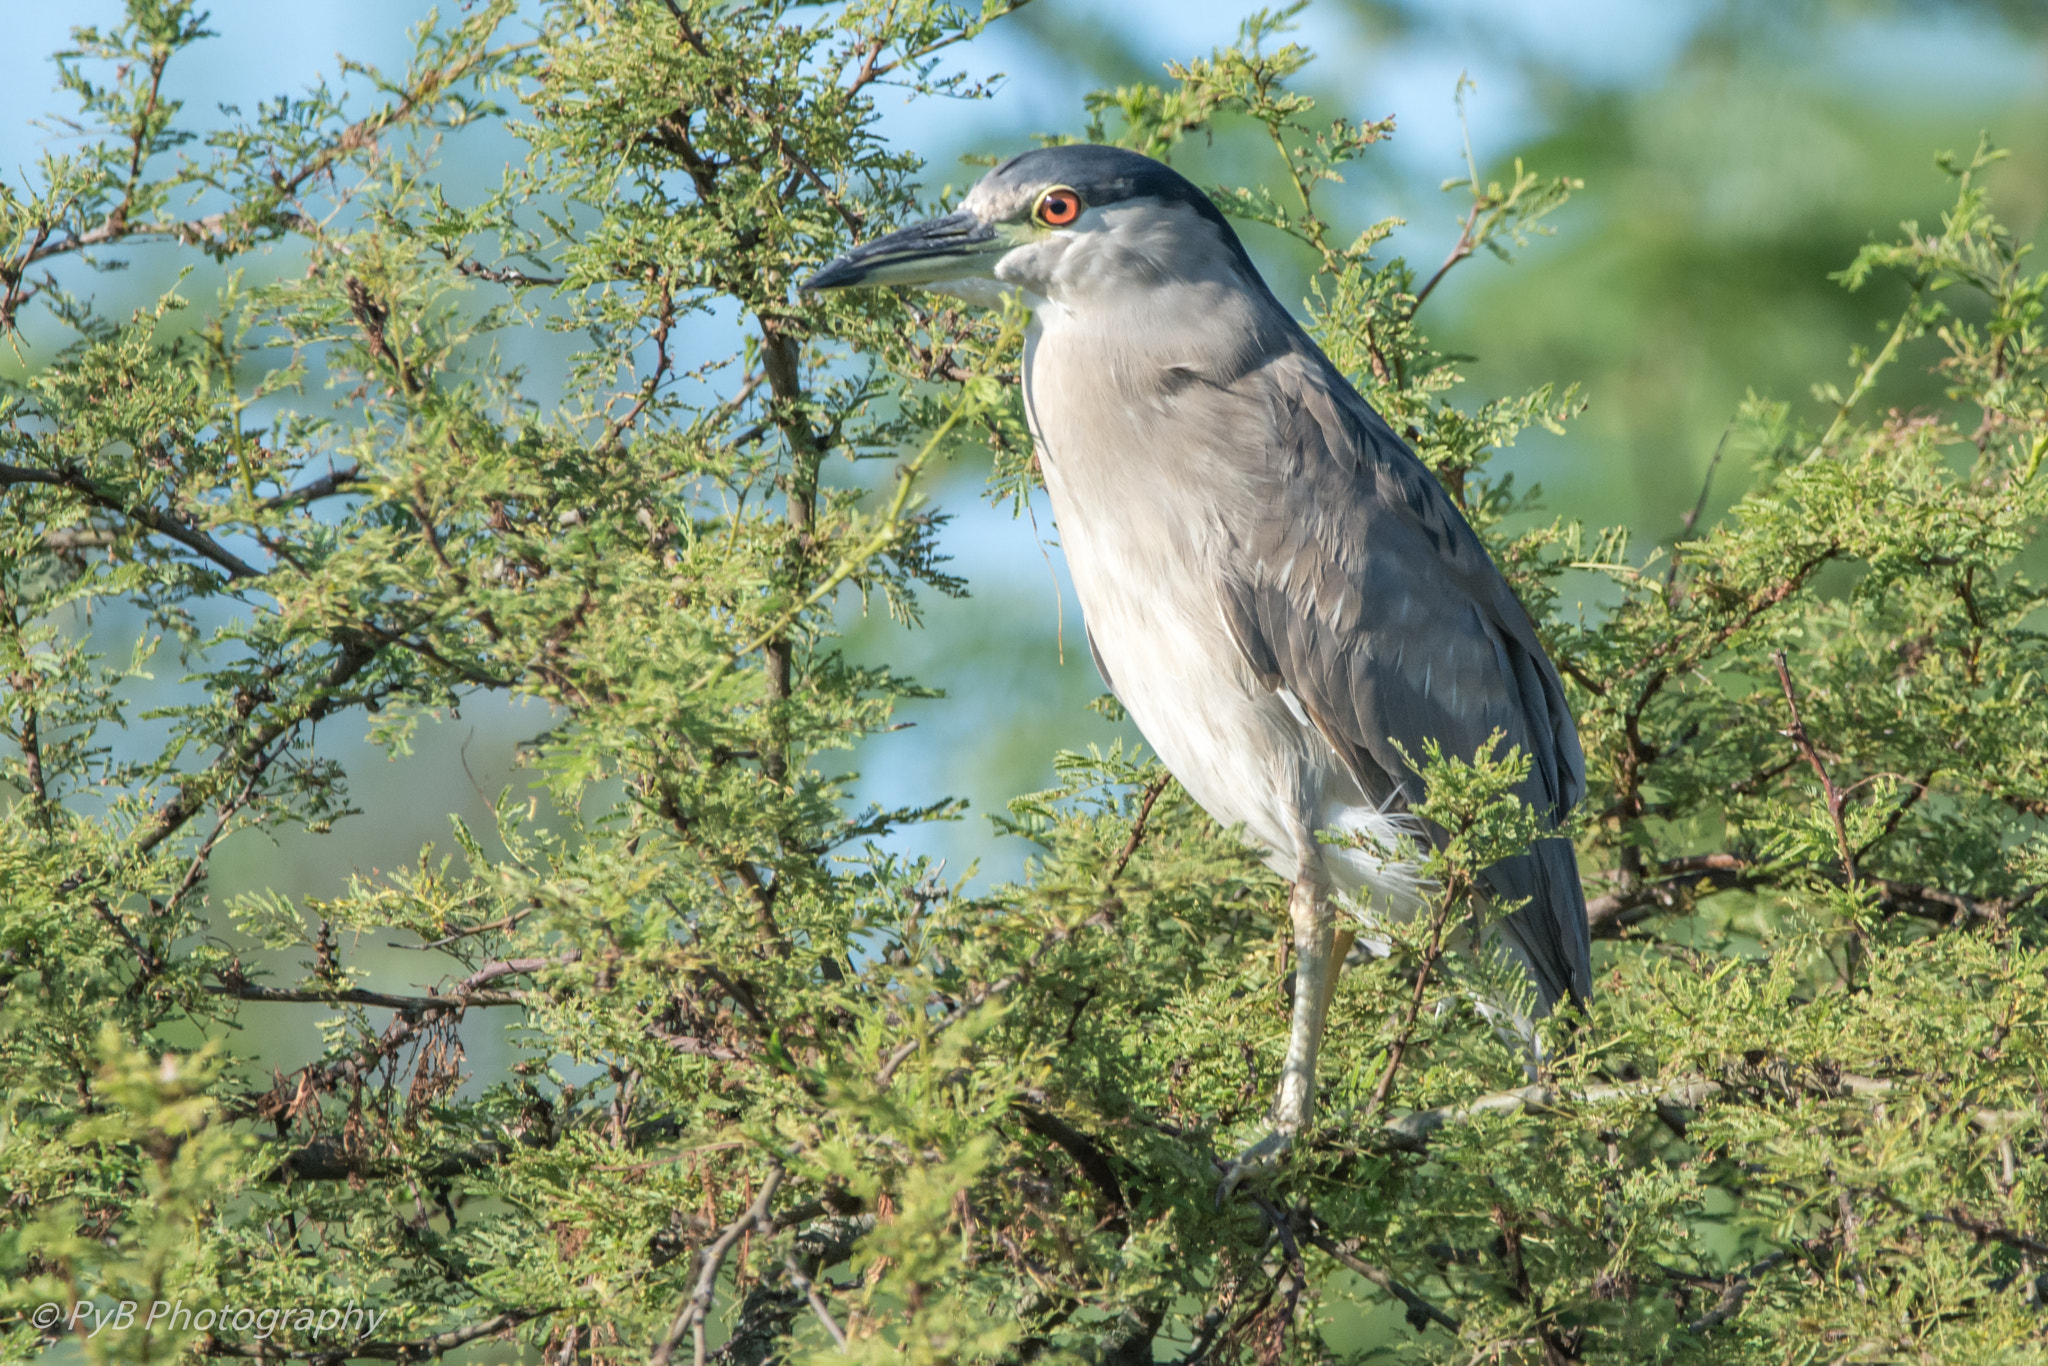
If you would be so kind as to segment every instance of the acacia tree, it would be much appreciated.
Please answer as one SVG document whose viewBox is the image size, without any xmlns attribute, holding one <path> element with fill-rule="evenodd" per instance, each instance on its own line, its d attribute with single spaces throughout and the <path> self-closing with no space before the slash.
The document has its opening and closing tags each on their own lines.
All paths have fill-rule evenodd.
<svg viewBox="0 0 2048 1366">
<path fill-rule="evenodd" d="M 10 1355 L 71 1339 L 89 1356 L 419 1359 L 506 1337 L 550 1358 L 695 1360 L 2032 1360 L 2042 1355 L 2041 900 L 2048 883 L 2048 726 L 2039 589 L 2024 572 L 2048 497 L 2042 290 L 1983 199 L 1985 151 L 1953 161 L 1954 211 L 1859 255 L 1843 281 L 1903 280 L 1906 306 L 1814 427 L 1759 401 L 1731 429 L 1761 473 L 1727 518 L 1663 559 L 1565 522 L 1541 527 L 1489 458 L 1532 422 L 1563 423 L 1577 399 L 1549 391 L 1468 407 L 1416 320 L 1445 271 L 1536 226 L 1571 183 L 1468 173 L 1465 233 L 1431 275 L 1374 255 L 1397 225 L 1341 233 L 1324 215 L 1324 187 L 1389 129 L 1326 119 L 1289 83 L 1310 56 L 1258 18 L 1235 47 L 1091 101 L 1087 134 L 1162 155 L 1218 126 L 1271 141 L 1275 175 L 1218 201 L 1295 239 L 1316 269 L 1306 311 L 1325 346 L 1438 473 L 1510 571 L 1574 688 L 1592 779 L 1579 836 L 1602 958 L 1595 1007 L 1537 1084 L 1471 1009 L 1470 966 L 1438 952 L 1475 869 L 1530 835 L 1508 754 L 1429 759 L 1441 896 L 1384 960 L 1348 974 L 1333 1013 L 1320 1123 L 1265 1185 L 1218 1209 L 1214 1163 L 1258 1127 L 1287 1018 L 1278 883 L 1151 764 L 1117 752 L 1059 759 L 1060 788 L 1018 800 L 1009 824 L 1042 848 L 1026 881 L 973 896 L 874 841 L 951 806 L 856 810 L 819 757 L 877 732 L 916 684 L 835 649 L 833 606 L 858 592 L 914 618 L 919 592 L 948 591 L 919 479 L 959 445 L 992 450 L 999 493 L 1033 478 L 1014 385 L 1019 321 L 882 294 L 809 300 L 791 282 L 850 243 L 923 211 L 917 160 L 873 133 L 876 88 L 971 95 L 945 65 L 1002 7 L 558 2 L 529 34 L 501 3 L 422 30 L 413 64 L 197 129 L 161 91 L 165 67 L 205 33 L 188 0 L 134 0 L 117 30 L 82 33 L 60 64 L 87 136 L 0 200 L 0 316 L 23 360 L 0 400 L 0 618 L 7 809 L 0 847 L 0 1260 Z M 209 900 L 209 862 L 226 839 L 297 825 L 349 839 L 348 774 L 310 736 L 360 713 L 385 746 L 479 691 L 543 699 L 551 721 L 524 752 L 556 815 L 508 793 L 493 831 L 313 900 L 259 892 Z M 84 268 L 197 257 L 291 266 L 115 319 L 78 294 Z M 152 651 L 188 675 L 147 753 L 112 748 Z M 267 1075 L 236 1048 L 282 1011 L 323 1018 L 324 1057 Z M 436 166 L 495 127 L 529 149 L 491 194 L 456 196 Z M 501 361 L 492 338 L 530 327 L 578 338 L 572 367 L 535 377 Z M 369 929 L 422 947 L 411 983 L 369 980 L 342 944 Z M 1890 369 L 1915 360 L 1944 375 L 1944 407 L 1886 411 Z M 514 1022 L 517 1063 L 471 1079 L 464 1041 Z M 1607 577 L 1611 607 L 1561 614 L 1567 574 Z M 737 317 L 731 358 L 703 365 L 687 340 Z M 85 626 L 109 602 L 147 622 L 139 642 Z M 244 963 L 257 945 L 306 955 L 289 981 Z M 156 1302 L 248 1315 L 147 1321 Z M 895 462 L 871 492 L 840 461 Z"/>
</svg>

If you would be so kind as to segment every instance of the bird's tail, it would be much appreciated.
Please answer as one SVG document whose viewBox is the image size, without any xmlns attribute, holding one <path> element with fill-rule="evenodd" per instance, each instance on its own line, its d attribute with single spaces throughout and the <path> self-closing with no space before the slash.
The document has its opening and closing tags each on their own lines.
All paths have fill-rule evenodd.
<svg viewBox="0 0 2048 1366">
<path fill-rule="evenodd" d="M 1529 853 L 1506 859 L 1486 869 L 1485 879 L 1495 895 L 1505 901 L 1526 900 L 1501 923 L 1500 930 L 1508 946 L 1526 965 L 1538 991 L 1538 1015 L 1548 1014 L 1566 996 L 1583 1004 L 1591 994 L 1590 938 L 1584 894 L 1571 841 L 1552 836 L 1534 842 Z"/>
</svg>

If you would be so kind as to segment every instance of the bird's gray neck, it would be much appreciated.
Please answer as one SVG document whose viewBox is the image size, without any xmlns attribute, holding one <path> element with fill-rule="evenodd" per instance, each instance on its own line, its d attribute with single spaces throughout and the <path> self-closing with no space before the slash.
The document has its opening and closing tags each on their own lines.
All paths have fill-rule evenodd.
<svg viewBox="0 0 2048 1366">
<path fill-rule="evenodd" d="M 1161 284 L 1127 280 L 1095 293 L 1064 289 L 1047 296 L 1034 310 L 1027 367 L 1049 365 L 1078 374 L 1084 370 L 1122 402 L 1141 401 L 1197 383 L 1227 385 L 1275 357 L 1303 349 L 1300 330 L 1264 289 L 1250 290 L 1233 274 Z"/>
</svg>

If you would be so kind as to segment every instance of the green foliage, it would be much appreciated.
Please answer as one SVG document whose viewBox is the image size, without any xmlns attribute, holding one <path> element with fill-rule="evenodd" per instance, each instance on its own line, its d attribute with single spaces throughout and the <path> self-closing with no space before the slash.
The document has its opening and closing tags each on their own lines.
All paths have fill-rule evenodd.
<svg viewBox="0 0 2048 1366">
<path fill-rule="evenodd" d="M 1499 965 L 1447 956 L 1478 870 L 1535 829 L 1508 794 L 1522 755 L 1427 755 L 1439 898 L 1337 994 L 1316 1128 L 1261 1189 L 1218 1209 L 1216 1164 L 1260 1130 L 1288 1015 L 1277 883 L 1153 765 L 1121 752 L 1061 758 L 1057 788 L 1018 800 L 1005 827 L 1041 848 L 1025 882 L 974 895 L 879 841 L 954 805 L 858 811 L 820 756 L 882 730 L 915 683 L 836 652 L 832 610 L 857 594 L 914 621 L 920 592 L 949 592 L 920 479 L 965 441 L 996 451 L 999 493 L 1032 477 L 1015 385 L 1019 320 L 883 293 L 810 300 L 791 284 L 837 250 L 920 211 L 916 159 L 873 133 L 876 90 L 969 96 L 943 62 L 1004 8 L 557 3 L 522 37 L 507 4 L 422 28 L 415 60 L 197 131 L 158 93 L 165 64 L 204 34 L 189 4 L 142 1 L 65 61 L 83 136 L 0 202 L 0 325 L 36 316 L 69 335 L 0 394 L 0 773 L 13 794 L 0 829 L 0 1344 L 20 1360 L 67 1336 L 95 1361 L 217 1356 L 424 1358 L 506 1336 L 555 1360 L 1265 1361 L 2038 1360 L 2043 1354 L 2041 1101 L 2048 738 L 2036 547 L 2048 496 L 2043 289 L 1981 190 L 1990 151 L 1953 161 L 1954 211 L 1861 253 L 1842 281 L 1902 280 L 1906 307 L 1813 423 L 1757 398 L 1732 434 L 1763 473 L 1727 518 L 1662 558 L 1566 522 L 1510 533 L 1531 502 L 1488 462 L 1524 429 L 1570 419 L 1577 398 L 1548 388 L 1468 409 L 1416 317 L 1445 271 L 1536 230 L 1576 183 L 1465 169 L 1466 231 L 1430 277 L 1374 255 L 1396 224 L 1338 236 L 1316 200 L 1387 128 L 1324 120 L 1290 82 L 1310 56 L 1257 15 L 1234 47 L 1090 103 L 1096 135 L 1168 155 L 1190 134 L 1253 135 L 1275 148 L 1279 189 L 1218 187 L 1219 203 L 1295 236 L 1319 263 L 1306 309 L 1324 344 L 1428 459 L 1514 576 L 1575 690 L 1592 786 L 1578 833 L 1602 958 L 1590 1020 L 1554 1022 L 1540 1081 L 1475 1007 Z M 208 905 L 209 867 L 223 842 L 295 826 L 349 838 L 349 774 L 315 747 L 319 724 L 363 717 L 388 748 L 480 693 L 540 699 L 551 712 L 525 757 L 553 804 L 508 791 L 494 822 L 316 899 L 258 889 Z M 142 252 L 230 268 L 210 305 L 173 292 L 126 320 L 99 315 L 74 281 Z M 371 1309 L 374 1319 L 92 1330 L 121 1304 Z M 459 203 L 436 167 L 468 138 L 508 128 L 529 148 L 496 188 Z M 579 348 L 563 373 L 529 377 L 494 348 L 513 329 L 555 329 Z M 323 1020 L 318 1060 L 266 1069 L 264 1029 L 287 1011 Z M 1942 407 L 1885 411 L 1894 369 L 1912 357 L 1941 375 Z M 419 949 L 408 987 L 375 980 L 351 947 L 370 934 Z M 1559 613 L 1570 575 L 1612 583 L 1597 613 Z M 494 1029 L 515 1060 L 472 1076 L 465 1050 Z M 181 680 L 139 711 L 137 679 L 173 663 Z"/>
</svg>

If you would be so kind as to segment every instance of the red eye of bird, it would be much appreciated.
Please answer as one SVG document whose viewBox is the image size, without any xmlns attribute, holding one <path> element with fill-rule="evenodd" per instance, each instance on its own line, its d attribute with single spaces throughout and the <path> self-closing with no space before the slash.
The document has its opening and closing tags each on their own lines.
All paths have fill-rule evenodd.
<svg viewBox="0 0 2048 1366">
<path fill-rule="evenodd" d="M 1082 206 L 1079 196 L 1070 189 L 1059 187 L 1044 192 L 1036 203 L 1035 216 L 1039 222 L 1049 226 L 1064 226 L 1072 223 L 1078 218 Z"/>
</svg>

